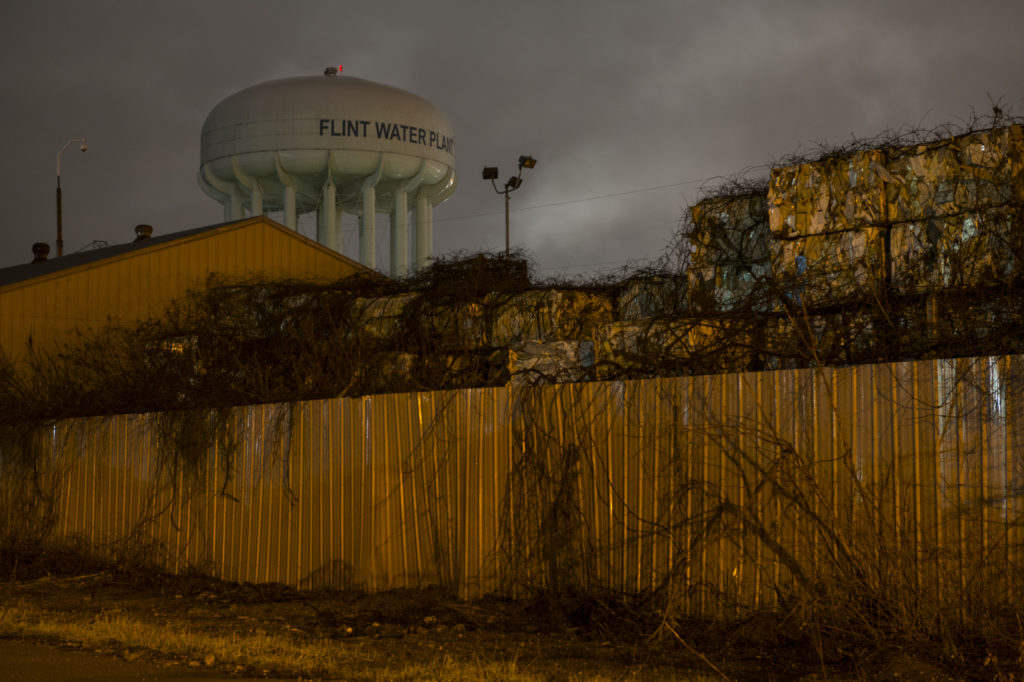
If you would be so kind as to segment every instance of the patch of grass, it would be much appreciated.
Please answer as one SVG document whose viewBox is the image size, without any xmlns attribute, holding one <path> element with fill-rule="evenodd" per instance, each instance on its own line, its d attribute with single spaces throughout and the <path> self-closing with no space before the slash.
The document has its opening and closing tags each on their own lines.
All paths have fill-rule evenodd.
<svg viewBox="0 0 1024 682">
<path fill-rule="evenodd" d="M 304 643 L 287 636 L 268 633 L 226 635 L 199 631 L 177 622 L 155 624 L 118 613 L 105 613 L 89 618 L 39 609 L 22 603 L 0 610 L 0 637 L 32 637 L 78 643 L 85 649 L 109 648 L 142 649 L 165 656 L 201 662 L 207 665 L 242 667 L 251 672 L 310 677 L 407 681 L 443 679 L 459 681 L 482 680 L 525 682 L 548 679 L 546 675 L 522 670 L 517 659 L 492 661 L 480 658 L 468 661 L 445 654 L 411 664 L 391 660 L 386 652 L 376 651 L 370 641 L 344 642 L 326 640 L 316 643 Z"/>
<path fill-rule="evenodd" d="M 535 635 L 518 636 L 514 633 L 476 640 L 433 635 L 400 638 L 367 636 L 341 639 L 309 630 L 296 636 L 289 617 L 277 622 L 277 629 L 239 632 L 233 619 L 217 623 L 173 616 L 158 616 L 150 609 L 122 611 L 118 606 L 97 614 L 39 605 L 40 594 L 27 585 L 23 596 L 0 603 L 0 637 L 34 638 L 92 651 L 111 653 L 132 661 L 141 656 L 172 661 L 183 666 L 209 668 L 236 674 L 295 678 L 398 681 L 435 680 L 513 682 L 552 680 L 600 682 L 615 680 L 635 680 L 704 682 L 729 678 L 698 671 L 665 660 L 656 662 L 645 656 L 630 661 L 614 661 L 602 643 L 572 639 Z M 97 596 L 105 604 L 120 603 Z"/>
</svg>

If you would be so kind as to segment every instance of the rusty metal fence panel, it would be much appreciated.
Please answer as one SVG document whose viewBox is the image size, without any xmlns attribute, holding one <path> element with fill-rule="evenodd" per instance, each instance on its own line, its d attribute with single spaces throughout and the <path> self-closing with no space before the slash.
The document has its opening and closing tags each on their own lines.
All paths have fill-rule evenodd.
<svg viewBox="0 0 1024 682">
<path fill-rule="evenodd" d="M 710 615 L 773 606 L 781 595 L 833 580 L 854 579 L 949 599 L 981 580 L 1016 604 L 1024 593 L 1024 359 L 1012 356 L 627 381 L 397 394 L 242 407 L 206 416 L 220 434 L 190 469 L 175 454 L 174 421 L 158 415 L 127 415 L 62 422 L 42 436 L 53 487 L 58 535 L 84 537 L 97 546 L 151 557 L 174 571 L 195 567 L 227 580 L 373 590 L 441 585 L 463 596 L 571 587 L 629 592 L 660 589 L 687 612 Z M 17 514 L 16 472 L 4 457 L 1 501 L 9 525 Z"/>
</svg>

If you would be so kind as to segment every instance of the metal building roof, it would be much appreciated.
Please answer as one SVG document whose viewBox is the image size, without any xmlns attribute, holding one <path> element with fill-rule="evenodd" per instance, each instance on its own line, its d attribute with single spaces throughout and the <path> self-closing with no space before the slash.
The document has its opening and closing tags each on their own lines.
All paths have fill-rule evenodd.
<svg viewBox="0 0 1024 682">
<path fill-rule="evenodd" d="M 110 259 L 137 251 L 141 251 L 178 241 L 214 232 L 226 227 L 235 228 L 251 223 L 253 219 L 222 223 L 151 237 L 145 239 L 62 256 L 39 262 L 31 262 L 0 269 L 0 289 L 45 276 Z M 290 234 L 305 241 L 309 241 L 311 246 L 329 250 L 313 241 L 268 219 L 264 219 L 269 223 Z M 365 266 L 341 254 L 335 253 L 338 258 L 349 261 L 357 269 L 368 270 Z"/>
</svg>

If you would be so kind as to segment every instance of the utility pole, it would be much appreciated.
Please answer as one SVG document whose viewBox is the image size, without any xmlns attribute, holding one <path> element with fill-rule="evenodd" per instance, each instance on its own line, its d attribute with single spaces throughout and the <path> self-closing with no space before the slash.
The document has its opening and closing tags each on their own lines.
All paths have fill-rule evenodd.
<svg viewBox="0 0 1024 682">
<path fill-rule="evenodd" d="M 77 142 L 81 143 L 81 151 L 85 152 L 88 148 L 85 138 L 71 139 L 61 148 L 57 155 L 57 173 L 56 196 L 57 222 L 57 237 L 56 241 L 57 257 L 62 256 L 63 252 L 62 223 L 62 207 L 61 186 L 60 182 L 61 174 L 61 158 L 64 151 L 72 144 Z"/>
</svg>

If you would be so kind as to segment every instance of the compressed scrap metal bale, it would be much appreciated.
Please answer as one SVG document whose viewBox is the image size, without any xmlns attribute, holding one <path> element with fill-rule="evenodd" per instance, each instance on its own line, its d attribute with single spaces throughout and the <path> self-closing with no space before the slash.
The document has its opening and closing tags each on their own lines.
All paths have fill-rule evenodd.
<svg viewBox="0 0 1024 682">
<path fill-rule="evenodd" d="M 489 353 L 489 368 L 488 381 L 487 385 L 492 386 L 498 386 L 508 384 L 510 376 L 509 371 L 509 356 L 510 352 L 508 347 L 492 349 Z"/>
<path fill-rule="evenodd" d="M 654 376 L 676 372 L 685 373 L 723 371 L 746 368 L 749 363 L 751 338 L 748 330 L 742 329 L 728 322 L 693 318 L 682 320 L 652 320 L 638 323 L 616 322 L 603 326 L 594 337 L 598 379 L 610 379 L 625 375 L 634 376 Z"/>
<path fill-rule="evenodd" d="M 477 302 L 457 302 L 432 305 L 424 311 L 422 319 L 426 327 L 425 331 L 441 348 L 462 349 L 480 349 L 488 346 L 489 327 L 485 306 Z"/>
<path fill-rule="evenodd" d="M 356 384 L 360 388 L 362 393 L 387 393 L 414 390 L 419 387 L 413 375 L 417 362 L 417 355 L 406 352 L 381 352 L 373 355 L 365 365 L 357 369 L 358 374 Z"/>
<path fill-rule="evenodd" d="M 752 360 L 752 350 L 756 348 L 759 341 L 754 337 L 750 319 L 712 318 L 702 320 L 691 329 L 688 340 L 690 345 L 691 361 L 698 360 L 700 371 L 718 372 L 741 371 L 749 367 Z"/>
<path fill-rule="evenodd" d="M 366 363 L 357 370 L 356 387 L 364 393 L 398 392 L 416 390 L 445 390 L 503 384 L 494 380 L 503 377 L 499 368 L 496 372 L 491 351 L 456 354 L 433 354 L 425 356 L 403 351 L 387 351 L 373 354 Z"/>
<path fill-rule="evenodd" d="M 350 312 L 353 327 L 352 332 L 364 338 L 379 341 L 395 341 L 402 332 L 406 312 L 410 305 L 420 296 L 416 293 L 404 293 L 395 295 L 370 298 L 357 298 L 351 303 Z"/>
<path fill-rule="evenodd" d="M 492 347 L 510 346 L 520 342 L 538 340 L 568 340 L 590 338 L 598 327 L 612 320 L 612 301 L 608 296 L 577 290 L 544 289 L 530 291 L 512 295 L 492 294 L 485 299 L 485 304 L 492 307 L 493 312 L 490 342 Z"/>
<path fill-rule="evenodd" d="M 883 231 L 877 227 L 835 233 L 817 234 L 795 239 L 772 241 L 772 271 L 781 295 L 796 305 L 817 305 L 844 300 L 881 284 L 884 276 L 884 242 Z"/>
<path fill-rule="evenodd" d="M 562 383 L 582 381 L 592 378 L 594 363 L 594 346 L 591 340 L 574 340 L 572 341 L 542 341 L 527 342 L 511 346 L 508 350 L 508 369 L 511 385 L 533 385 L 549 383 Z"/>
<path fill-rule="evenodd" d="M 769 256 L 769 243 L 768 215 L 765 195 L 761 193 L 719 196 L 705 199 L 690 208 L 691 216 L 694 226 L 690 239 L 693 250 L 690 257 L 691 266 L 702 267 L 726 263 L 735 264 L 755 264 L 768 262 Z"/>
<path fill-rule="evenodd" d="M 1015 277 L 1024 248 L 1024 231 L 1020 225 L 1020 209 L 994 208 L 982 212 L 935 218 L 896 225 L 891 229 L 890 246 L 893 282 L 899 291 L 906 292 L 926 292 L 952 287 L 968 287 L 1009 282 Z"/>
<path fill-rule="evenodd" d="M 984 296 L 972 296 L 969 305 L 965 305 L 963 295 L 957 292 L 950 292 L 929 296 L 926 310 L 929 335 L 932 347 L 936 349 L 935 356 L 980 355 L 993 355 L 1012 354 L 1024 352 L 1024 307 L 1020 306 L 1019 292 L 995 290 Z"/>
<path fill-rule="evenodd" d="M 694 227 L 690 240 L 693 248 L 687 273 L 690 303 L 699 310 L 731 310 L 738 306 L 748 304 L 760 281 L 770 275 L 770 237 L 765 195 L 760 192 L 707 198 L 690 208 Z"/>
<path fill-rule="evenodd" d="M 928 144 L 889 150 L 886 179 L 888 221 L 895 223 L 925 220 L 929 218 L 951 216 L 1024 200 L 1024 132 L 1018 124 L 1010 127 L 990 130 Z"/>
<path fill-rule="evenodd" d="M 817 161 L 772 169 L 770 176 L 768 195 L 768 220 L 771 233 L 782 238 L 811 235 L 881 224 L 885 218 L 885 191 L 883 181 L 885 174 L 885 152 L 876 149 L 827 158 Z"/>
<path fill-rule="evenodd" d="M 659 367 L 674 361 L 684 361 L 689 358 L 689 336 L 691 331 L 699 322 L 692 320 L 650 320 L 641 323 L 618 321 L 603 325 L 595 336 L 595 357 L 598 367 L 598 378 L 603 379 L 615 378 L 625 371 L 648 370 L 653 376 Z"/>
<path fill-rule="evenodd" d="M 265 331 L 265 326 L 272 313 L 271 293 L 269 287 L 258 285 L 221 285 L 210 289 L 205 297 L 203 302 L 216 317 L 217 324 L 222 332 L 247 337 L 260 337 Z"/>
<path fill-rule="evenodd" d="M 306 292 L 294 293 L 285 295 L 278 298 L 275 302 L 275 308 L 280 310 L 289 312 L 309 307 L 317 304 L 319 300 L 324 294 L 321 292 L 310 292 Z"/>
<path fill-rule="evenodd" d="M 506 375 L 501 375 L 501 368 L 494 367 L 493 351 L 472 351 L 455 354 L 432 354 L 420 357 L 414 373 L 421 387 L 430 390 L 443 390 L 478 387 L 504 384 Z"/>
<path fill-rule="evenodd" d="M 1019 124 L 921 145 L 861 151 L 771 170 L 768 192 L 768 220 L 771 232 L 778 237 L 786 238 L 918 220 L 1024 200 L 1024 132 Z"/>
<path fill-rule="evenodd" d="M 679 315 L 687 310 L 686 287 L 686 279 L 676 276 L 655 276 L 632 279 L 624 286 L 617 300 L 619 319 L 627 321 L 634 321 L 648 318 Z"/>
<path fill-rule="evenodd" d="M 703 311 L 729 311 L 747 307 L 753 310 L 767 310 L 769 306 L 766 296 L 761 295 L 767 291 L 763 285 L 771 274 L 771 262 L 765 262 L 753 264 L 743 263 L 723 263 L 701 267 L 690 266 L 687 271 L 688 285 L 688 301 L 692 309 Z"/>
<path fill-rule="evenodd" d="M 767 318 L 763 336 L 766 369 L 787 369 L 820 365 L 849 364 L 871 360 L 877 357 L 875 324 L 871 310 L 845 310 L 837 313 L 792 316 L 778 315 Z"/>
</svg>

